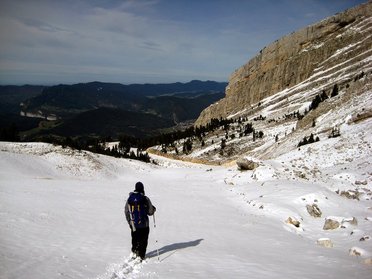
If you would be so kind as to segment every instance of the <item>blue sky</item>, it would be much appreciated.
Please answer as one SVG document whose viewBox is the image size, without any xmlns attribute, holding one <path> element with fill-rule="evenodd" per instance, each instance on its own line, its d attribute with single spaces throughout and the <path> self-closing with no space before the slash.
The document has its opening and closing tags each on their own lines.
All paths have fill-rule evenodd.
<svg viewBox="0 0 372 279">
<path fill-rule="evenodd" d="M 95 81 L 129 83 L 153 83 L 186 82 L 193 79 L 227 81 L 231 73 L 257 54 L 263 47 L 287 34 L 366 1 L 328 0 L 150 0 L 104 0 L 0 0 L 0 84 L 42 84 L 46 85 Z"/>
</svg>

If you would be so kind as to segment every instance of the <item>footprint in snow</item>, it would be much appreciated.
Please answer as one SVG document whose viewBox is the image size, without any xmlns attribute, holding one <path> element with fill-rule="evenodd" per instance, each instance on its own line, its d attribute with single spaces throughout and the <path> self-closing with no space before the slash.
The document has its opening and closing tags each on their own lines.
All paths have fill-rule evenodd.
<svg viewBox="0 0 372 279">
<path fill-rule="evenodd" d="M 139 272 L 143 265 L 147 261 L 141 261 L 141 260 L 137 258 L 135 259 L 129 258 L 125 260 L 123 264 L 119 265 L 118 263 L 114 269 L 113 267 L 111 279 L 125 279 L 132 274 L 139 273 Z"/>
</svg>

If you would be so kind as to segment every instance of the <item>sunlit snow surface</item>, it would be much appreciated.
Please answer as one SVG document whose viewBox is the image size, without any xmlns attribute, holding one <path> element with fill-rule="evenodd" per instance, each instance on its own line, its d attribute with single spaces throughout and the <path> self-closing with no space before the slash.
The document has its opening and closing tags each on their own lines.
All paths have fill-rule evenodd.
<svg viewBox="0 0 372 279">
<path fill-rule="evenodd" d="M 372 278 L 372 196 L 371 139 L 372 121 L 368 119 L 360 123 L 348 125 L 344 129 L 341 137 L 321 141 L 287 153 L 269 161 L 261 161 L 257 170 L 242 172 L 235 167 L 213 167 L 173 161 L 156 157 L 158 166 L 67 149 L 43 143 L 0 143 L 0 278 L 7 278 L 214 278 Z M 123 213 L 124 201 L 138 180 L 143 182 L 147 194 L 157 208 L 155 229 L 152 218 L 147 258 L 143 263 L 128 262 L 130 250 L 130 232 Z M 324 220 L 329 217 L 342 222 L 342 226 L 334 230 L 323 230 Z M 320 218 L 310 217 L 305 205 L 317 204 L 322 213 Z M 359 199 L 348 199 L 337 193 L 350 190 L 359 192 Z M 326 248 L 316 243 L 329 238 L 333 244 L 333 248 Z M 289 217 L 300 222 L 299 228 L 287 223 Z M 351 224 L 354 216 L 358 224 Z"/>
</svg>

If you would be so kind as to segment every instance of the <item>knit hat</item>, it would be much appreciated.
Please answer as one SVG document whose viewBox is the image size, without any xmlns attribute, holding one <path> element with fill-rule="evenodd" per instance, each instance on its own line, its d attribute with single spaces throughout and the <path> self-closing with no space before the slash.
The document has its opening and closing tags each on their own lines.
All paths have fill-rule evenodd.
<svg viewBox="0 0 372 279">
<path fill-rule="evenodd" d="M 135 185 L 135 192 L 143 193 L 144 195 L 144 186 L 142 182 L 137 182 Z"/>
</svg>

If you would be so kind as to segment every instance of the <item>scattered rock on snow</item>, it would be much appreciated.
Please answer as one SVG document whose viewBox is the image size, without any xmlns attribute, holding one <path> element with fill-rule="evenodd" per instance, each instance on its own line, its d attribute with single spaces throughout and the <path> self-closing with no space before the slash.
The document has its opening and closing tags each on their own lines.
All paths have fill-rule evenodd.
<svg viewBox="0 0 372 279">
<path fill-rule="evenodd" d="M 367 185 L 367 183 L 368 185 L 367 180 L 364 180 L 362 181 L 356 180 L 355 183 L 355 185 Z"/>
<path fill-rule="evenodd" d="M 324 247 L 328 248 L 332 248 L 333 246 L 333 245 L 332 241 L 328 238 L 321 238 L 317 240 L 317 244 Z"/>
<path fill-rule="evenodd" d="M 332 219 L 327 219 L 326 218 L 325 223 L 323 227 L 323 230 L 332 230 L 336 229 L 340 227 L 340 222 L 337 221 Z"/>
<path fill-rule="evenodd" d="M 242 170 L 253 170 L 258 167 L 258 163 L 250 159 L 246 158 L 241 158 L 237 160 L 236 163 L 237 164 L 239 169 Z"/>
<path fill-rule="evenodd" d="M 363 236 L 362 239 L 361 237 L 359 241 L 365 241 L 370 240 L 370 236 L 366 235 L 367 236 Z"/>
<path fill-rule="evenodd" d="M 354 190 L 349 190 L 347 191 L 343 191 L 340 193 L 340 197 L 341 196 L 345 197 L 349 199 L 354 199 L 359 200 L 360 193 L 358 192 L 360 191 Z"/>
<path fill-rule="evenodd" d="M 286 223 L 290 224 L 298 228 L 300 227 L 300 222 L 293 218 L 293 220 L 290 216 L 286 221 Z"/>
<path fill-rule="evenodd" d="M 362 256 L 364 252 L 365 251 L 358 247 L 353 247 L 349 249 L 349 255 L 352 256 Z"/>
<path fill-rule="evenodd" d="M 310 215 L 316 218 L 321 217 L 322 213 L 318 206 L 315 204 L 311 204 L 313 205 L 306 205 L 307 210 Z"/>
</svg>

